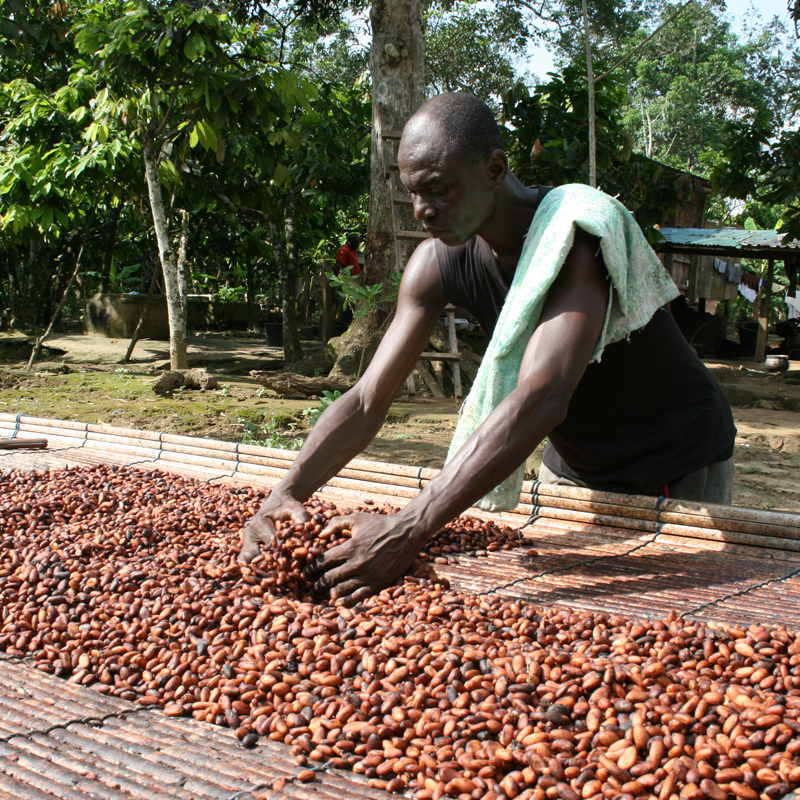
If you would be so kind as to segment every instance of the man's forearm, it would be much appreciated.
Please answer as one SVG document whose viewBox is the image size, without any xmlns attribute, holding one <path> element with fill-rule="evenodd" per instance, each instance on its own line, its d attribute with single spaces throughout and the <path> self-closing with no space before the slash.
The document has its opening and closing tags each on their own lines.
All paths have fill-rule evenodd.
<svg viewBox="0 0 800 800">
<path fill-rule="evenodd" d="M 329 407 L 319 418 L 289 471 L 279 485 L 280 489 L 287 492 L 296 500 L 304 501 L 331 477 L 336 474 L 354 457 L 363 451 L 374 438 L 385 420 L 385 411 L 366 409 L 357 386 L 345 394 Z"/>
<path fill-rule="evenodd" d="M 518 389 L 506 398 L 467 441 L 452 460 L 399 515 L 420 549 L 436 531 L 476 502 L 499 484 L 519 467 L 541 441 L 563 418 L 564 402 L 545 389 L 535 395 L 524 396 L 524 392 Z"/>
</svg>

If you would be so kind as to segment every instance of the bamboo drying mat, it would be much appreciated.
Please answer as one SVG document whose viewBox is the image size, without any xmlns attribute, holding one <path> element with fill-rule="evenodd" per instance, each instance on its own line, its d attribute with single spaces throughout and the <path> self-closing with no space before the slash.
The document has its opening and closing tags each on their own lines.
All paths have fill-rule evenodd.
<svg viewBox="0 0 800 800">
<path fill-rule="evenodd" d="M 473 509 L 473 514 L 518 528 L 522 548 L 478 558 L 462 555 L 437 568 L 457 588 L 549 605 L 616 613 L 632 617 L 664 617 L 670 610 L 715 624 L 774 623 L 800 629 L 800 515 L 592 492 L 583 489 L 525 484 L 520 506 L 512 512 L 492 515 Z M 243 751 L 231 731 L 191 720 L 167 718 L 161 712 L 97 694 L 39 672 L 14 659 L 0 657 L 0 798 L 31 800 L 107 798 L 111 800 L 178 798 L 243 799 L 389 797 L 356 775 L 320 768 L 319 782 L 306 785 L 295 781 L 299 770 L 286 747 L 264 739 L 254 751 Z M 203 480 L 268 487 L 274 485 L 291 465 L 296 453 L 209 440 L 55 420 L 0 414 L 0 437 L 46 437 L 50 444 L 46 451 L 0 451 L 0 471 L 46 469 L 104 463 L 163 470 Z M 415 496 L 437 472 L 423 468 L 356 460 L 320 490 L 320 495 L 341 505 L 356 505 L 366 499 L 400 506 Z M 272 787 L 279 777 L 288 781 L 281 790 Z"/>
<path fill-rule="evenodd" d="M 457 589 L 521 599 L 539 604 L 618 613 L 635 617 L 660 617 L 672 610 L 685 616 L 726 624 L 776 623 L 800 630 L 800 515 L 640 496 L 629 496 L 526 482 L 519 507 L 512 512 L 491 515 L 473 508 L 470 513 L 518 528 L 523 548 L 476 559 L 465 555 L 437 568 Z M 276 483 L 291 465 L 296 453 L 234 443 L 82 423 L 0 414 L 0 437 L 46 437 L 50 443 L 46 451 L 0 451 L 0 470 L 54 468 L 105 463 L 165 470 L 207 481 L 218 481 L 268 487 Z M 356 459 L 319 491 L 320 496 L 346 506 L 368 500 L 400 506 L 412 498 L 437 474 L 437 470 Z"/>
<path fill-rule="evenodd" d="M 135 800 L 276 800 L 289 797 L 343 800 L 392 796 L 368 787 L 366 779 L 355 774 L 318 768 L 316 783 L 300 784 L 296 779 L 300 771 L 286 746 L 263 738 L 251 752 L 242 748 L 231 730 L 189 719 L 166 717 L 162 712 L 109 697 L 38 671 L 17 660 L 0 657 L 0 798 L 12 800 Z M 272 788 L 280 778 L 286 783 L 282 790 Z"/>
</svg>

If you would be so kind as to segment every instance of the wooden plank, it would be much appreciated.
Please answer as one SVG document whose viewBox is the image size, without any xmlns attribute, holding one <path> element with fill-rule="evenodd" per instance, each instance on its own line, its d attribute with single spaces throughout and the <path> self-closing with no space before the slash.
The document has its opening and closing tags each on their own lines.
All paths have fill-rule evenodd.
<svg viewBox="0 0 800 800">
<path fill-rule="evenodd" d="M 768 262 L 768 269 L 765 284 L 762 289 L 763 293 L 762 301 L 759 311 L 755 356 L 756 361 L 760 362 L 765 360 L 768 337 L 769 315 L 772 297 L 772 286 L 774 274 L 774 262 L 771 258 Z"/>
<path fill-rule="evenodd" d="M 428 365 L 424 363 L 418 363 L 416 370 L 419 375 L 433 396 L 439 399 L 444 399 L 444 394 L 434 378 Z"/>
<path fill-rule="evenodd" d="M 461 362 L 461 356 L 457 353 L 424 352 L 420 354 L 419 360 L 436 361 Z"/>
<path fill-rule="evenodd" d="M 448 329 L 448 334 L 450 350 L 454 355 L 458 355 L 458 344 L 455 323 L 455 310 L 449 303 L 447 307 Z M 459 355 L 459 362 L 454 362 L 452 367 L 453 371 L 454 391 L 454 398 L 457 403 L 462 394 L 461 376 L 459 363 L 461 359 Z"/>
<path fill-rule="evenodd" d="M 322 261 L 322 273 L 321 277 L 322 287 L 322 306 L 321 337 L 323 342 L 326 343 L 333 337 L 333 329 L 335 316 L 334 299 L 333 290 L 327 278 L 325 273 L 329 272 L 333 272 L 333 262 L 327 259 Z"/>
<path fill-rule="evenodd" d="M 430 238 L 428 233 L 424 231 L 398 230 L 396 233 L 396 238 L 398 239 L 412 241 L 423 241 Z"/>
</svg>

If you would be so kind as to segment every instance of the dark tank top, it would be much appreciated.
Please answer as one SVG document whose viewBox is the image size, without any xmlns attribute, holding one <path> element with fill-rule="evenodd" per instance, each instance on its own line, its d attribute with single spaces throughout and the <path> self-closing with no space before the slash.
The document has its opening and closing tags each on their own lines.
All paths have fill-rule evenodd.
<svg viewBox="0 0 800 800">
<path fill-rule="evenodd" d="M 658 310 L 644 327 L 605 348 L 600 362 L 589 363 L 572 397 L 565 420 L 551 431 L 543 462 L 551 471 L 580 485 L 601 490 L 631 493 L 660 494 L 664 486 L 691 472 L 732 456 L 736 432 L 730 407 L 720 387 L 678 329 L 667 307 Z M 437 240 L 435 245 L 444 294 L 449 302 L 471 311 L 488 337 L 492 335 L 508 291 L 488 243 L 476 236 L 460 247 L 447 247 Z"/>
</svg>

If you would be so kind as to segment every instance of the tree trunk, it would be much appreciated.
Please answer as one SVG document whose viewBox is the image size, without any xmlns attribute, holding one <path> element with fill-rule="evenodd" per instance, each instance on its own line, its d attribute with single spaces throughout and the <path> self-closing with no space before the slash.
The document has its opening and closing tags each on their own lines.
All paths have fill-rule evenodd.
<svg viewBox="0 0 800 800">
<path fill-rule="evenodd" d="M 146 319 L 150 308 L 157 284 L 158 271 L 153 269 L 149 288 L 135 329 L 128 347 L 125 354 L 119 363 L 125 364 L 130 362 L 134 348 L 140 339 L 144 328 Z"/>
<path fill-rule="evenodd" d="M 321 338 L 323 343 L 327 343 L 333 336 L 333 324 L 335 315 L 333 290 L 327 277 L 326 273 L 333 271 L 333 262 L 329 260 L 323 260 L 321 277 L 322 295 L 321 328 Z"/>
<path fill-rule="evenodd" d="M 372 131 L 369 218 L 365 255 L 365 283 L 369 285 L 381 283 L 388 289 L 391 272 L 397 268 L 394 244 L 391 197 L 383 151 L 382 130 L 401 130 L 409 117 L 423 103 L 425 86 L 423 25 L 421 0 L 374 0 L 370 14 L 372 37 L 370 59 L 373 117 Z M 336 364 L 331 374 L 357 374 L 364 351 L 370 356 L 377 346 L 376 334 L 388 313 L 386 308 L 375 310 L 354 321 L 342 339 Z"/>
<path fill-rule="evenodd" d="M 186 210 L 180 210 L 181 222 L 177 261 L 177 269 L 179 293 L 182 301 L 185 307 L 186 297 L 188 290 L 188 274 L 189 264 L 187 256 L 188 248 L 188 240 L 190 213 Z"/>
<path fill-rule="evenodd" d="M 85 245 L 89 235 L 89 231 L 87 231 L 78 253 L 73 271 L 64 289 L 60 300 L 51 318 L 48 326 L 44 333 L 38 338 L 32 351 L 25 369 L 30 371 L 34 362 L 41 354 L 42 347 L 45 340 L 52 334 L 55 324 L 68 296 L 69 290 L 80 268 Z"/>
<path fill-rule="evenodd" d="M 596 131 L 595 96 L 595 83 L 592 52 L 591 33 L 589 24 L 587 0 L 582 0 L 582 11 L 586 53 L 588 94 L 588 120 L 589 142 L 589 185 L 595 189 L 597 185 L 597 154 Z"/>
<path fill-rule="evenodd" d="M 285 222 L 284 237 L 275 221 L 270 219 L 268 222 L 274 258 L 277 268 L 280 286 L 282 313 L 282 321 L 284 360 L 290 362 L 302 358 L 302 350 L 297 332 L 294 274 L 291 269 L 288 243 L 284 238 L 289 226 Z"/>
<path fill-rule="evenodd" d="M 304 356 L 299 336 L 297 314 L 297 299 L 296 295 L 297 273 L 296 208 L 301 189 L 294 188 L 290 191 L 287 201 L 284 217 L 285 255 L 286 270 L 285 274 L 286 282 L 285 286 L 282 276 L 284 359 L 288 361 L 299 360 Z"/>
<path fill-rule="evenodd" d="M 181 294 L 176 255 L 170 240 L 163 201 L 162 188 L 158 171 L 159 161 L 159 152 L 156 145 L 148 135 L 142 137 L 143 155 L 151 209 L 163 275 L 167 305 L 170 335 L 170 358 L 171 370 L 188 369 L 185 301 Z"/>
<path fill-rule="evenodd" d="M 251 333 L 259 332 L 258 317 L 255 301 L 256 294 L 255 281 L 255 271 L 252 259 L 247 257 L 246 264 L 246 293 L 247 315 L 247 330 Z"/>
<path fill-rule="evenodd" d="M 41 271 L 42 245 L 40 235 L 36 231 L 31 238 L 30 247 L 30 255 L 26 279 L 28 284 L 27 290 L 23 294 L 24 300 L 20 307 L 22 314 L 19 318 L 24 328 L 39 323 L 39 315 L 43 293 L 47 288 L 39 285 L 39 275 Z"/>
<path fill-rule="evenodd" d="M 111 226 L 106 243 L 101 271 L 101 291 L 107 294 L 110 290 L 110 274 L 113 261 L 113 254 L 117 237 L 118 225 L 123 206 L 123 202 L 119 202 L 112 212 L 111 221 Z"/>
</svg>

